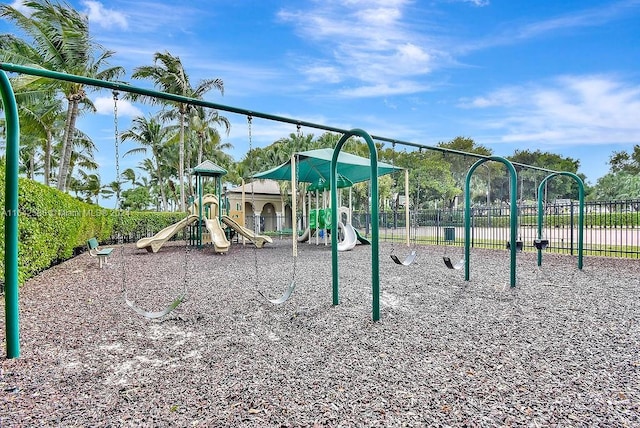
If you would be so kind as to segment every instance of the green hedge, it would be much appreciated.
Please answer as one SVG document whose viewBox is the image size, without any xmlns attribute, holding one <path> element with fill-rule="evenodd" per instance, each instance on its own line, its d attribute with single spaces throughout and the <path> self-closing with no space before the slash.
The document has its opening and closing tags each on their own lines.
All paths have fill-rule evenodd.
<svg viewBox="0 0 640 428">
<path fill-rule="evenodd" d="M 86 242 L 91 237 L 95 237 L 102 243 L 118 235 L 135 235 L 149 231 L 154 233 L 184 217 L 184 213 L 124 212 L 103 208 L 96 205 L 83 202 L 69 195 L 31 180 L 19 178 L 19 215 L 18 219 L 19 229 L 18 245 L 19 263 L 19 282 L 21 283 L 56 263 L 73 257 L 75 249 L 86 248 Z M 4 283 L 4 216 L 0 216 L 0 235 L 1 239 L 0 252 L 0 279 Z M 5 167 L 0 165 L 0 205 L 4 208 Z"/>
<path fill-rule="evenodd" d="M 113 228 L 111 231 L 111 237 L 115 238 L 116 236 L 121 235 L 126 237 L 135 236 L 142 234 L 146 236 L 151 236 L 148 234 L 154 234 L 168 226 L 185 218 L 186 214 L 181 212 L 143 212 L 123 211 L 109 210 L 114 220 Z"/>
</svg>

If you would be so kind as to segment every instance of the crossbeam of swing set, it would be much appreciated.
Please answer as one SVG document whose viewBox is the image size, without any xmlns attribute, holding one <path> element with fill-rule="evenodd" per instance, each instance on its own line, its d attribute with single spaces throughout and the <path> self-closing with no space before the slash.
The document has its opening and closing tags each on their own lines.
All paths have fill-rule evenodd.
<svg viewBox="0 0 640 428">
<path fill-rule="evenodd" d="M 0 70 L 84 84 L 119 91 L 158 98 L 183 104 L 189 104 L 258 118 L 297 125 L 315 129 L 343 134 L 351 132 L 350 130 L 302 120 L 250 110 L 164 92 L 133 86 L 126 83 L 113 82 L 48 70 L 7 63 L 0 63 Z M 370 134 L 373 140 L 444 153 L 465 156 L 480 159 L 489 159 L 492 155 L 484 155 L 436 146 L 432 146 Z M 513 166 L 543 171 L 550 173 L 558 173 L 559 171 L 544 168 L 520 163 L 512 162 Z"/>
<path fill-rule="evenodd" d="M 358 136 L 365 139 L 369 147 L 372 164 L 371 180 L 375 193 L 371 196 L 377 198 L 377 175 L 372 161 L 378 159 L 373 140 L 482 159 L 489 159 L 489 156 L 398 140 L 380 136 L 370 135 L 361 130 L 349 130 L 221 104 L 154 90 L 137 87 L 124 83 L 107 81 L 43 69 L 8 63 L 0 63 L 0 92 L 4 109 L 6 125 L 6 147 L 5 151 L 6 165 L 5 198 L 5 316 L 6 346 L 7 358 L 18 358 L 20 353 L 19 338 L 18 267 L 18 181 L 19 125 L 17 104 L 11 83 L 6 73 L 16 73 L 88 85 L 112 90 L 157 98 L 182 104 L 187 104 L 259 118 L 343 134 L 342 138 L 334 155 L 335 158 L 347 136 Z M 372 260 L 373 321 L 379 320 L 379 267 L 377 261 L 377 229 L 377 223 L 374 223 L 374 240 L 372 248 Z M 557 171 L 521 164 L 513 164 L 520 166 L 553 173 Z M 337 272 L 334 272 L 334 301 L 337 301 Z M 332 179 L 332 193 L 336 191 Z M 336 216 L 332 220 L 335 227 Z"/>
</svg>

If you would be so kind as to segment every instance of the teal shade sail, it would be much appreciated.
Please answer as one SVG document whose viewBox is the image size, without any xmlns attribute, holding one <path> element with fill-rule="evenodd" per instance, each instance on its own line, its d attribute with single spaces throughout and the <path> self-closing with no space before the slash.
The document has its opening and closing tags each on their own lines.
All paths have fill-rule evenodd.
<svg viewBox="0 0 640 428">
<path fill-rule="evenodd" d="M 323 179 L 328 185 L 331 174 L 331 162 L 333 154 L 333 149 L 328 148 L 299 152 L 297 154 L 298 160 L 297 164 L 298 174 L 298 182 L 316 183 L 319 179 Z M 367 181 L 370 179 L 371 170 L 370 159 L 344 152 L 340 152 L 337 163 L 337 174 L 353 184 L 358 182 Z M 255 174 L 252 178 L 263 179 L 284 180 L 291 181 L 291 160 L 279 166 L 266 171 Z M 404 169 L 382 162 L 378 162 L 378 176 L 389 174 Z"/>
</svg>

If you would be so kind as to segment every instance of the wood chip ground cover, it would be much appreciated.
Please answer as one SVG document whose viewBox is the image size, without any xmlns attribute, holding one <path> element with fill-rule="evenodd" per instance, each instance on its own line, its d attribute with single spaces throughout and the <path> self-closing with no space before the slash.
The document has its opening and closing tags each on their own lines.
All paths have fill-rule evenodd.
<svg viewBox="0 0 640 428">
<path fill-rule="evenodd" d="M 575 257 L 545 254 L 539 270 L 533 252 L 518 255 L 517 288 L 509 289 L 509 260 L 507 251 L 472 250 L 470 282 L 464 282 L 462 272 L 447 269 L 442 262 L 443 248 L 419 247 L 416 262 L 408 267 L 395 265 L 389 257 L 391 246 L 380 246 L 381 321 L 372 323 L 371 246 L 358 246 L 352 251 L 339 254 L 340 305 L 332 306 L 330 247 L 301 244 L 295 268 L 296 289 L 290 301 L 276 307 L 261 297 L 277 298 L 290 283 L 294 271 L 290 242 L 280 239 L 260 250 L 234 243 L 227 255 L 215 255 L 212 249 L 188 250 L 176 242 L 153 254 L 130 246 L 118 247 L 102 271 L 87 253 L 46 271 L 26 283 L 20 290 L 21 358 L 2 361 L 0 376 L 0 427 L 35 426 L 411 426 L 640 426 L 640 261 L 585 257 L 584 270 L 577 270 Z M 122 291 L 146 310 L 161 310 L 187 286 L 189 299 L 163 319 L 154 322 L 136 315 L 124 302 Z M 4 343 L 4 317 L 0 321 Z"/>
</svg>

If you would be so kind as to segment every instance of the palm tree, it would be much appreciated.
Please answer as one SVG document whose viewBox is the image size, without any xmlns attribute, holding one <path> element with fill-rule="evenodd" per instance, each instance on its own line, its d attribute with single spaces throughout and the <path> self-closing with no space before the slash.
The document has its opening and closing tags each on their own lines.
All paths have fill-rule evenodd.
<svg viewBox="0 0 640 428">
<path fill-rule="evenodd" d="M 104 68 L 114 52 L 105 49 L 94 41 L 89 34 L 88 17 L 76 11 L 67 5 L 54 4 L 47 0 L 32 0 L 22 3 L 32 11 L 29 17 L 10 5 L 0 5 L 0 16 L 10 20 L 31 39 L 27 42 L 10 35 L 0 37 L 1 60 L 22 64 L 26 64 L 52 70 L 104 80 L 114 80 L 124 73 L 123 67 L 112 67 Z M 78 83 L 59 81 L 53 82 L 46 78 L 31 77 L 24 82 L 46 93 L 62 93 L 68 102 L 62 142 L 57 188 L 66 191 L 75 134 L 75 125 L 81 106 L 96 110 L 86 94 L 85 85 Z"/>
<path fill-rule="evenodd" d="M 224 87 L 222 79 L 204 79 L 196 87 L 192 87 L 188 76 L 179 57 L 174 56 L 167 52 L 163 53 L 156 52 L 154 56 L 154 64 L 150 66 L 143 66 L 135 69 L 132 77 L 138 79 L 151 79 L 159 90 L 170 93 L 192 98 L 201 99 L 203 95 L 211 89 L 215 88 L 224 94 Z M 190 105 L 183 103 L 177 103 L 176 107 L 179 118 L 180 140 L 178 173 L 180 188 L 180 201 L 181 209 L 185 211 L 184 173 L 185 169 L 185 138 L 184 134 L 186 117 L 191 109 Z M 153 103 L 159 103 L 159 99 L 145 97 Z"/>
<path fill-rule="evenodd" d="M 103 192 L 103 187 L 101 184 L 100 176 L 97 174 L 88 174 L 81 170 L 81 180 L 77 180 L 80 184 L 80 191 L 85 194 L 87 202 L 94 202 L 97 206 L 99 203 L 99 197 Z"/>
<path fill-rule="evenodd" d="M 126 180 L 130 182 L 132 186 L 138 186 L 139 184 L 135 171 L 131 168 L 128 168 L 122 172 L 122 177 Z"/>
<path fill-rule="evenodd" d="M 138 117 L 134 118 L 130 129 L 121 134 L 122 141 L 130 140 L 142 146 L 127 151 L 124 155 L 140 153 L 147 153 L 148 148 L 151 152 L 151 161 L 154 167 L 150 173 L 159 185 L 163 210 L 167 211 L 168 207 L 165 187 L 163 184 L 163 166 L 161 162 L 163 155 L 170 137 L 170 132 L 169 128 L 163 126 L 157 117 Z"/>
<path fill-rule="evenodd" d="M 198 143 L 197 160 L 196 164 L 200 164 L 203 160 L 203 153 L 205 150 L 205 142 L 208 141 L 209 145 L 207 152 L 220 151 L 234 147 L 229 143 L 221 143 L 221 137 L 215 125 L 222 124 L 225 128 L 227 137 L 231 128 L 230 122 L 226 117 L 222 116 L 215 110 L 209 109 L 199 106 L 195 106 L 190 121 L 190 129 L 196 134 Z"/>
<path fill-rule="evenodd" d="M 24 103 L 20 100 L 21 94 L 17 93 L 16 97 L 18 101 L 18 110 L 20 117 L 21 131 L 23 138 L 27 135 L 39 140 L 43 154 L 43 172 L 45 185 L 50 185 L 51 173 L 51 169 L 53 161 L 52 156 L 54 152 L 54 139 L 58 130 L 62 128 L 61 124 L 64 118 L 62 114 L 62 104 L 60 100 L 45 94 L 37 99 L 36 104 L 29 101 L 35 101 L 28 96 Z"/>
<path fill-rule="evenodd" d="M 122 191 L 122 186 L 120 182 L 116 181 L 112 181 L 112 182 L 106 185 L 102 186 L 101 193 L 106 199 L 110 199 L 114 194 L 116 197 L 116 208 L 120 208 L 119 204 L 120 202 L 120 195 Z"/>
<path fill-rule="evenodd" d="M 100 167 L 94 158 L 94 154 L 97 149 L 95 145 L 88 135 L 76 129 L 74 133 L 70 155 L 67 182 L 64 188 L 69 188 L 70 181 L 73 176 L 74 170 L 76 167 L 93 171 L 97 170 Z"/>
<path fill-rule="evenodd" d="M 19 153 L 20 171 L 26 174 L 27 178 L 34 180 L 35 178 L 36 171 L 40 171 L 42 166 L 38 161 L 38 149 L 40 145 L 40 141 L 32 135 L 21 138 L 21 143 Z"/>
</svg>

